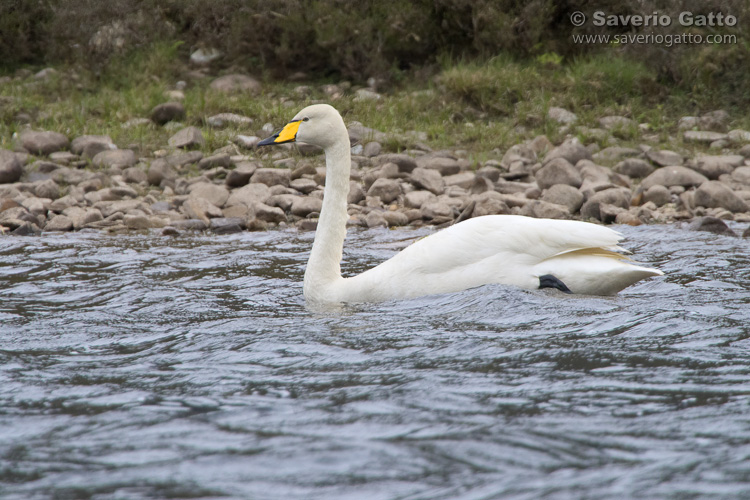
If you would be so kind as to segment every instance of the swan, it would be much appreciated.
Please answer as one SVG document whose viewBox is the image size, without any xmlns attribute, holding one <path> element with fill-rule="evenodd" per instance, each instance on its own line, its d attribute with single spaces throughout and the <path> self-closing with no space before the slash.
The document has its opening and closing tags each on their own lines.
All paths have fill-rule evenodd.
<svg viewBox="0 0 750 500">
<path fill-rule="evenodd" d="M 313 244 L 304 276 L 303 293 L 307 304 L 334 304 L 385 301 L 458 291 L 492 283 L 512 285 L 526 289 L 555 288 L 567 293 L 595 295 L 612 295 L 642 279 L 663 274 L 660 270 L 635 265 L 619 252 L 620 233 L 605 227 L 580 221 L 537 219 L 515 215 L 488 215 L 465 220 L 415 242 L 388 260 L 356 276 L 343 278 L 340 266 L 346 233 L 347 209 L 351 162 L 349 137 L 343 119 L 335 108 L 326 104 L 314 104 L 303 109 L 277 133 L 259 142 L 258 147 L 298 141 L 320 146 L 325 150 L 326 176 L 323 202 Z"/>
</svg>

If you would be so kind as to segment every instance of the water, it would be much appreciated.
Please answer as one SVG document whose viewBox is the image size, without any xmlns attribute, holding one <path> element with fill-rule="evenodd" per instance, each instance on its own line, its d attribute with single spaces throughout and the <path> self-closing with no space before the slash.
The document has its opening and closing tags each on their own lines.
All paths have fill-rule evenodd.
<svg viewBox="0 0 750 500">
<path fill-rule="evenodd" d="M 381 500 L 453 499 L 750 498 L 750 241 L 684 230 L 677 226 L 621 227 L 638 260 L 660 267 L 668 276 L 643 282 L 612 298 L 568 296 L 555 291 L 524 291 L 500 285 L 401 302 L 356 306 L 329 313 L 307 311 L 301 297 L 301 281 L 313 234 L 291 231 L 169 238 L 150 235 L 63 234 L 31 238 L 0 238 L 0 496 L 5 499 L 152 499 L 156 498 Z M 430 229 L 352 231 L 347 239 L 345 272 L 358 272 L 382 260 Z"/>
</svg>

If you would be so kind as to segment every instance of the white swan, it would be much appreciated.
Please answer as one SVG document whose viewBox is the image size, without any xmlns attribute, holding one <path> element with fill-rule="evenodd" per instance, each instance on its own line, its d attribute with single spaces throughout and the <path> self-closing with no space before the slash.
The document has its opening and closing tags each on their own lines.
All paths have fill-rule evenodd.
<svg viewBox="0 0 750 500">
<path fill-rule="evenodd" d="M 458 291 L 490 283 L 508 284 L 530 289 L 550 287 L 579 294 L 611 295 L 642 279 L 663 274 L 660 270 L 633 265 L 619 252 L 620 234 L 606 227 L 576 221 L 539 219 L 510 215 L 488 215 L 467 220 L 417 241 L 387 261 L 357 276 L 346 278 L 341 276 L 340 264 L 346 232 L 347 210 L 351 162 L 348 132 L 339 113 L 330 105 L 316 104 L 303 109 L 278 133 L 260 142 L 258 146 L 284 143 L 297 140 L 323 147 L 326 160 L 326 178 L 323 203 L 315 237 L 304 278 L 303 294 L 308 303 L 372 302 Z"/>
</svg>

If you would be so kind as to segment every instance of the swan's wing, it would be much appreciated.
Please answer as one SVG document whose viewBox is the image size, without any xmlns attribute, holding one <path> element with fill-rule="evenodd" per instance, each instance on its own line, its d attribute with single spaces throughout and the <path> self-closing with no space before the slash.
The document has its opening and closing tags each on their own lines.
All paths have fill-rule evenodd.
<svg viewBox="0 0 750 500">
<path fill-rule="evenodd" d="M 497 215 L 472 218 L 417 241 L 389 260 L 368 271 L 348 280 L 358 293 L 371 294 L 370 300 L 378 300 L 378 295 L 406 297 L 460 290 L 489 283 L 502 283 L 531 288 L 538 288 L 539 282 L 534 267 L 547 260 L 567 253 L 593 249 L 609 253 L 618 249 L 617 244 L 622 238 L 620 234 L 606 227 L 575 221 L 536 219 L 520 216 Z M 381 289 L 386 283 L 388 290 Z"/>
</svg>

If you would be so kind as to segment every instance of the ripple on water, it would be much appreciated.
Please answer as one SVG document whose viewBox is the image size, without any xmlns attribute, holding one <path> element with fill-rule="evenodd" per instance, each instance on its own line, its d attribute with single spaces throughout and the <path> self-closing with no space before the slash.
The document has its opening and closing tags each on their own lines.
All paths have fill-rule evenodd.
<svg viewBox="0 0 750 500">
<path fill-rule="evenodd" d="M 266 499 L 695 498 L 741 498 L 750 496 L 749 342 L 750 260 L 747 240 L 685 231 L 676 226 L 622 228 L 637 259 L 662 268 L 668 275 L 638 284 L 611 298 L 568 296 L 551 291 L 525 291 L 493 285 L 459 293 L 372 305 L 356 305 L 325 313 L 305 310 L 300 285 L 312 234 L 291 231 L 171 238 L 143 235 L 110 237 L 83 233 L 0 239 L 0 478 L 6 498 L 262 498 Z M 355 273 L 372 266 L 431 230 L 352 231 L 345 254 L 344 272 Z"/>
</svg>

